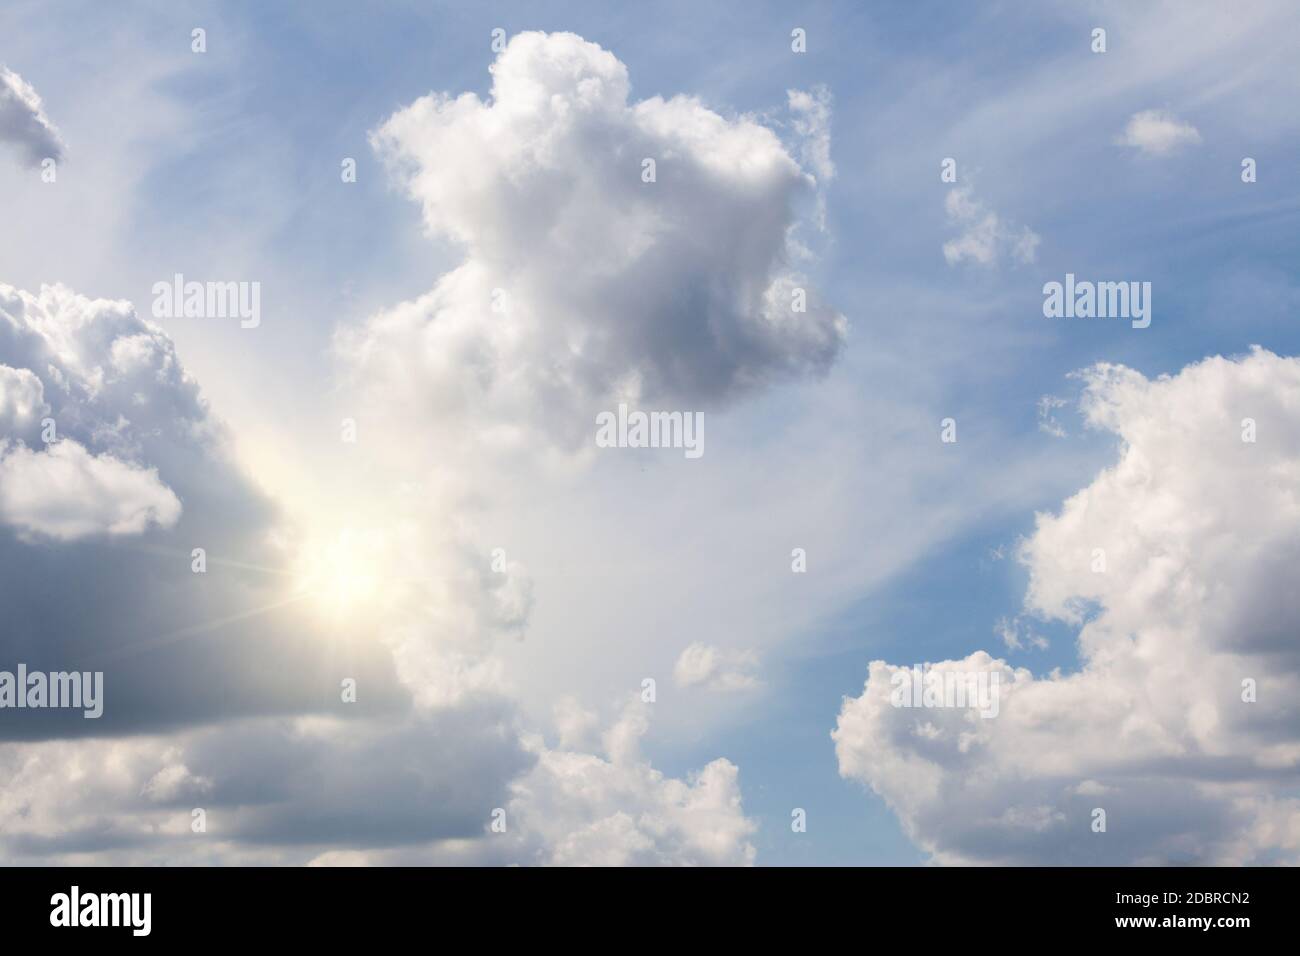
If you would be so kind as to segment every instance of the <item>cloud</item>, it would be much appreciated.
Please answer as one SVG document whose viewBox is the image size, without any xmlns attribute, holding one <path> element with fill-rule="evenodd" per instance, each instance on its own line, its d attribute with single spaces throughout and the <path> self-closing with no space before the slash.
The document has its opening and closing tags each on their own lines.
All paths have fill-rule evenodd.
<svg viewBox="0 0 1300 956">
<path fill-rule="evenodd" d="M 11 447 L 0 440 L 0 520 L 30 535 L 43 535 L 66 541 L 94 534 L 138 535 L 151 525 L 171 528 L 180 516 L 181 505 L 175 494 L 158 479 L 157 470 L 139 467 L 106 454 L 94 456 L 74 440 L 67 440 L 55 443 L 43 452 L 34 452 L 22 445 Z"/>
<path fill-rule="evenodd" d="M 1118 144 L 1135 148 L 1146 155 L 1157 156 L 1169 154 L 1184 146 L 1201 143 L 1201 136 L 1195 127 L 1165 110 L 1145 110 L 1134 114 L 1129 120 L 1124 132 L 1117 140 Z"/>
<path fill-rule="evenodd" d="M 7 142 L 16 146 L 27 165 L 38 166 L 46 157 L 58 161 L 63 158 L 63 146 L 58 132 L 45 115 L 41 100 L 34 88 L 13 71 L 0 67 L 0 142 Z"/>
<path fill-rule="evenodd" d="M 492 808 L 506 801 L 508 784 L 535 759 L 522 749 L 512 726 L 513 714 L 502 702 L 480 700 L 469 706 L 433 709 L 416 717 L 381 722 L 341 718 L 257 719 L 162 736 L 86 741 L 56 741 L 0 747 L 0 769 L 8 782 L 0 804 L 0 855 L 7 860 L 75 861 L 80 854 L 95 853 L 121 863 L 242 862 L 304 863 L 334 846 L 362 850 L 483 838 Z M 193 808 L 204 809 L 207 830 L 196 834 L 191 828 Z"/>
<path fill-rule="evenodd" d="M 32 293 L 0 283 L 0 419 L 6 427 L 0 455 L 0 560 L 6 568 L 0 599 L 13 617 L 3 643 L 4 659 L 47 670 L 91 669 L 105 672 L 105 712 L 100 720 L 86 721 L 70 711 L 16 711 L 0 722 L 0 739 L 155 732 L 215 719 L 322 710 L 322 688 L 338 687 L 340 664 L 319 654 L 323 640 L 351 647 L 348 668 L 369 687 L 369 705 L 407 705 L 385 648 L 350 643 L 337 625 L 307 611 L 292 572 L 301 537 L 234 463 L 224 426 L 211 415 L 196 383 L 183 368 L 166 333 L 138 317 L 127 302 L 87 298 L 56 284 Z M 193 549 L 206 552 L 207 573 L 192 572 Z M 47 418 L 57 440 L 47 446 Z M 68 599 L 74 581 L 78 599 Z"/>
<path fill-rule="evenodd" d="M 973 198 L 971 186 L 951 187 L 945 198 L 945 211 L 950 225 L 962 230 L 958 237 L 943 243 L 944 258 L 951 266 L 967 260 L 988 268 L 995 265 L 1008 254 L 1017 263 L 1032 263 L 1036 258 L 1040 237 L 1030 229 L 1005 222 L 982 202 Z"/>
<path fill-rule="evenodd" d="M 0 353 L 15 375 L 0 378 L 16 441 L 37 449 L 41 415 L 56 418 L 62 442 L 152 472 L 185 506 L 171 526 L 149 525 L 129 550 L 117 537 L 93 535 L 57 543 L 0 537 L 5 562 L 32 566 L 3 590 L 27 632 L 7 638 L 6 651 L 32 666 L 103 665 L 107 702 L 96 741 L 59 739 L 92 731 L 52 714 L 5 726 L 0 763 L 22 781 L 0 798 L 0 845 L 10 860 L 152 862 L 748 863 L 755 854 L 735 766 L 723 758 L 676 778 L 657 771 L 639 750 L 646 714 L 633 706 L 607 727 L 575 698 L 555 709 L 553 747 L 542 738 L 505 671 L 510 647 L 527 635 L 533 604 L 528 569 L 514 555 L 498 565 L 489 533 L 499 460 L 479 452 L 544 447 L 581 466 L 598 411 L 616 399 L 717 408 L 784 379 L 824 373 L 842 349 L 847 321 L 818 297 L 794 264 L 807 254 L 791 239 L 829 178 L 828 99 L 818 93 L 789 103 L 797 121 L 789 144 L 750 117 L 725 118 L 689 97 L 629 102 L 626 69 L 612 55 L 572 35 L 522 34 L 494 63 L 491 97 L 430 95 L 397 112 L 373 134 L 375 147 L 403 189 L 423 207 L 428 229 L 459 244 L 465 260 L 425 293 L 339 333 L 337 354 L 365 453 L 339 468 L 339 482 L 382 476 L 389 493 L 331 502 L 321 513 L 285 515 L 232 464 L 229 439 L 163 333 L 125 303 L 88 299 L 58 285 L 32 294 L 0 285 Z M 89 581 L 84 601 L 58 609 L 49 581 Z M 193 805 L 209 810 L 208 835 L 188 830 Z M 366 593 L 359 607 L 333 614 L 334 603 L 354 590 Z M 207 548 L 207 574 L 190 572 L 190 548 Z M 339 701 L 342 677 L 356 678 L 357 704 Z M 487 828 L 496 807 L 507 809 L 508 833 Z M 656 182 L 642 182 L 642 158 L 656 159 Z M 806 312 L 791 309 L 795 287 L 808 290 Z"/>
<path fill-rule="evenodd" d="M 1300 651 L 1292 624 L 1300 614 L 1300 599 L 1288 578 L 1300 555 L 1300 512 L 1295 493 L 1300 465 L 1300 361 L 1257 349 L 1239 359 L 1212 358 L 1153 380 L 1122 366 L 1100 364 L 1085 372 L 1081 409 L 1088 424 L 1119 438 L 1118 459 L 1053 514 L 1040 514 L 1020 553 L 1029 575 L 1025 612 L 1078 626 L 1079 671 L 1038 677 L 979 652 L 943 666 L 1000 675 L 1000 714 L 987 720 L 968 710 L 893 707 L 889 704 L 891 665 L 874 660 L 862 696 L 846 699 L 833 735 L 842 775 L 865 782 L 893 808 L 910 836 L 942 863 L 1250 863 L 1300 860 L 1300 802 L 1294 797 L 1300 773 Z M 1091 831 L 1092 810 L 1107 811 L 1106 833 Z M 1247 417 L 1257 423 L 1257 441 L 1242 441 Z M 1255 682 L 1257 701 L 1244 701 L 1243 681 Z"/>
<path fill-rule="evenodd" d="M 41 380 L 28 369 L 16 369 L 0 364 L 0 429 L 7 433 L 29 428 L 40 417 L 49 410 L 43 399 L 43 386 Z"/>
<path fill-rule="evenodd" d="M 539 438 L 566 448 L 591 441 L 594 415 L 617 400 L 665 403 L 688 409 L 717 406 L 778 379 L 825 372 L 842 348 L 848 322 L 818 297 L 794 266 L 790 237 L 798 203 L 814 196 L 815 184 L 771 130 L 746 117 L 726 119 L 689 95 L 629 102 L 628 70 L 614 55 L 572 34 L 520 33 L 493 63 L 491 96 L 431 94 L 396 112 L 371 137 L 375 149 L 410 197 L 420 203 L 428 232 L 451 238 L 466 258 L 424 295 L 373 316 L 363 328 L 344 331 L 337 342 L 359 390 L 379 389 L 384 405 L 419 422 L 460 418 L 478 443 L 509 446 Z M 824 98 L 805 96 L 791 99 L 820 177 L 831 172 L 824 147 L 829 110 Z M 807 311 L 794 311 L 795 288 L 807 289 Z M 655 161 L 655 182 L 643 181 L 644 160 Z"/>
<path fill-rule="evenodd" d="M 799 154 L 802 165 L 813 173 L 818 186 L 815 217 L 817 226 L 824 230 L 826 211 L 826 187 L 836 174 L 831 155 L 831 95 L 827 87 L 819 85 L 810 91 L 787 90 L 788 107 L 792 117 L 792 126 L 799 140 Z"/>
<path fill-rule="evenodd" d="M 1037 405 L 1038 429 L 1054 438 L 1067 438 L 1067 433 L 1062 425 L 1055 416 L 1055 411 L 1068 405 L 1067 400 L 1058 396 L 1044 395 L 1039 398 Z"/>
<path fill-rule="evenodd" d="M 1020 651 L 1029 648 L 1044 650 L 1049 646 L 1048 640 L 1040 635 L 1034 633 L 1030 625 L 1019 617 L 1012 618 L 1000 617 L 994 626 L 994 633 L 998 636 L 1009 651 Z"/>
<path fill-rule="evenodd" d="M 759 682 L 752 672 L 758 663 L 753 652 L 737 651 L 726 651 L 696 642 L 684 649 L 676 662 L 674 669 L 674 679 L 677 685 L 684 688 L 702 686 L 712 690 L 727 691 L 751 689 L 758 686 Z"/>
<path fill-rule="evenodd" d="M 803 165 L 812 171 L 821 186 L 827 183 L 835 176 L 835 168 L 830 156 L 831 97 L 829 89 L 824 86 L 819 86 L 810 91 L 787 90 L 788 105 L 792 115 L 792 124 L 801 141 L 800 155 Z"/>
<path fill-rule="evenodd" d="M 152 864 L 340 864 L 719 865 L 752 863 L 756 850 L 749 841 L 757 826 L 743 814 L 736 766 L 719 758 L 682 780 L 658 773 L 639 753 L 638 740 L 648 726 L 640 703 L 629 706 L 604 734 L 605 755 L 546 747 L 539 737 L 520 738 L 510 706 L 483 698 L 454 707 L 435 707 L 402 721 L 359 721 L 340 718 L 258 719 L 167 736 L 0 746 L 0 771 L 8 782 L 0 798 L 0 856 L 9 862 Z M 490 830 L 496 809 L 506 810 L 504 834 Z M 206 831 L 192 830 L 194 808 L 204 809 Z"/>
<path fill-rule="evenodd" d="M 4 656 L 38 670 L 103 669 L 105 707 L 100 721 L 50 709 L 7 712 L 0 749 L 0 855 L 8 861 L 156 863 L 297 863 L 400 858 L 423 862 L 601 862 L 620 856 L 648 863 L 726 862 L 753 858 L 733 765 L 717 760 L 685 780 L 665 777 L 636 752 L 643 725 L 626 715 L 603 735 L 604 758 L 593 755 L 595 717 L 576 705 L 557 716 L 562 749 L 549 750 L 530 734 L 501 674 L 495 641 L 522 634 L 532 605 L 526 569 L 514 559 L 495 567 L 474 544 L 469 511 L 449 522 L 415 482 L 396 487 L 359 526 L 330 547 L 319 529 L 300 529 L 269 505 L 230 461 L 225 436 L 163 331 L 138 317 L 128 303 L 89 299 L 59 285 L 31 293 L 0 284 L 0 409 L 10 430 L 0 458 L 0 514 L 22 532 L 0 534 L 0 559 L 8 569 L 0 595 L 14 625 L 5 630 Z M 373 578 L 374 593 L 358 608 L 337 604 L 361 573 Z M 496 806 L 521 817 L 502 841 L 487 829 Z M 34 452 L 46 414 L 62 437 L 44 451 Z M 191 571 L 191 546 L 207 549 L 207 572 Z M 207 811 L 207 833 L 189 829 L 194 807 Z M 355 681 L 356 703 L 341 699 L 341 680 Z M 78 600 L 66 600 L 67 581 L 77 581 Z M 141 545 L 125 549 L 118 539 L 140 535 Z"/>
<path fill-rule="evenodd" d="M 638 744 L 648 725 L 646 705 L 631 702 L 604 735 L 605 756 L 547 748 L 538 743 L 536 768 L 515 784 L 509 812 L 540 844 L 534 861 L 552 865 L 749 865 L 757 854 L 750 840 L 758 827 L 744 815 L 736 766 L 724 759 L 716 759 L 685 780 L 665 777 L 640 756 Z"/>
</svg>

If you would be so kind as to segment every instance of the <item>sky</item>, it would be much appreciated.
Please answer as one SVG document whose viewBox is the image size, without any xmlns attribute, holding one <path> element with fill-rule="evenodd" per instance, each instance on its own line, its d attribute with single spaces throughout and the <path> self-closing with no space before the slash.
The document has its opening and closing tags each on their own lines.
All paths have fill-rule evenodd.
<svg viewBox="0 0 1300 956">
<path fill-rule="evenodd" d="M 894 4 L 874 3 L 128 3 L 15 2 L 0 8 L 0 764 L 0 862 L 29 864 L 910 865 L 1274 864 L 1300 860 L 1300 601 L 1292 584 L 1300 550 L 1300 202 L 1299 21 L 1287 2 Z M 102 673 L 102 709 L 5 705 L 4 673 Z M 698 447 L 607 447 L 597 424 L 623 407 L 701 422 Z M 895 690 L 914 670 L 993 684 L 997 716 L 959 705 L 900 706 Z M 1131 307 L 1120 316 L 1049 315 L 1050 283 L 1123 283 Z M 169 293 L 177 277 L 238 292 L 189 310 Z"/>
</svg>

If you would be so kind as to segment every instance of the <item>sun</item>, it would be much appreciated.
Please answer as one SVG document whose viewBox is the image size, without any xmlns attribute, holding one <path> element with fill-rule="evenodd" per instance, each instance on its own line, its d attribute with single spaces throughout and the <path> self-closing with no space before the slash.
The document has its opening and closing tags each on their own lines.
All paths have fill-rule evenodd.
<svg viewBox="0 0 1300 956">
<path fill-rule="evenodd" d="M 297 576 L 298 590 L 322 614 L 335 619 L 354 614 L 377 602 L 383 579 L 378 567 L 376 543 L 369 537 L 351 530 L 344 530 L 336 535 L 322 539 L 303 548 Z"/>
</svg>

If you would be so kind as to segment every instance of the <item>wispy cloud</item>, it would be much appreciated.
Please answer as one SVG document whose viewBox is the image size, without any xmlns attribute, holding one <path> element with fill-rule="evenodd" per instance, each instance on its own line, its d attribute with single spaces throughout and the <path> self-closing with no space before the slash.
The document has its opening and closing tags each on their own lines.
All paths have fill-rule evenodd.
<svg viewBox="0 0 1300 956">
<path fill-rule="evenodd" d="M 945 198 L 945 210 L 949 223 L 961 231 L 957 237 L 943 244 L 944 259 L 951 265 L 968 261 L 984 267 L 996 266 L 1005 255 L 1020 264 L 1031 263 L 1035 260 L 1040 238 L 1031 228 L 1007 222 L 983 202 L 974 198 L 971 186 L 951 187 Z"/>
</svg>

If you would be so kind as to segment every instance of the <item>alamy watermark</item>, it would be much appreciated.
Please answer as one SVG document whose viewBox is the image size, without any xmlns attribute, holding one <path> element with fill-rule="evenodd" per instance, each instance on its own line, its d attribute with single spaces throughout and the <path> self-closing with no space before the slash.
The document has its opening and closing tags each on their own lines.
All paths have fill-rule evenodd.
<svg viewBox="0 0 1300 956">
<path fill-rule="evenodd" d="M 892 706 L 907 708 L 978 708 L 982 719 L 995 718 L 999 712 L 1000 673 L 985 671 L 942 670 L 918 665 L 910 669 L 896 669 L 891 677 L 892 690 L 890 700 Z"/>
<path fill-rule="evenodd" d="M 154 283 L 152 313 L 155 318 L 239 318 L 242 329 L 256 328 L 260 323 L 260 281 L 199 282 L 186 280 L 182 274 L 176 273 L 171 281 L 162 280 Z"/>
<path fill-rule="evenodd" d="M 1067 273 L 1064 283 L 1052 281 L 1043 286 L 1044 301 L 1042 314 L 1049 318 L 1129 318 L 1133 328 L 1146 329 L 1151 323 L 1151 282 L 1126 281 L 1106 282 L 1076 281 L 1073 273 Z"/>
<path fill-rule="evenodd" d="M 56 893 L 51 898 L 50 925 L 56 927 L 130 927 L 134 936 L 148 936 L 151 931 L 151 893 L 82 893 L 78 885 L 72 885 L 69 893 Z"/>
<path fill-rule="evenodd" d="M 596 416 L 596 445 L 601 448 L 682 448 L 687 459 L 697 459 L 703 455 L 703 412 L 629 411 L 626 403 L 620 403 L 617 412 L 603 411 Z"/>
<path fill-rule="evenodd" d="M 19 663 L 16 672 L 0 671 L 0 709 L 9 708 L 62 708 L 83 709 L 83 718 L 98 719 L 103 713 L 103 672 L 29 672 L 25 664 Z"/>
</svg>

